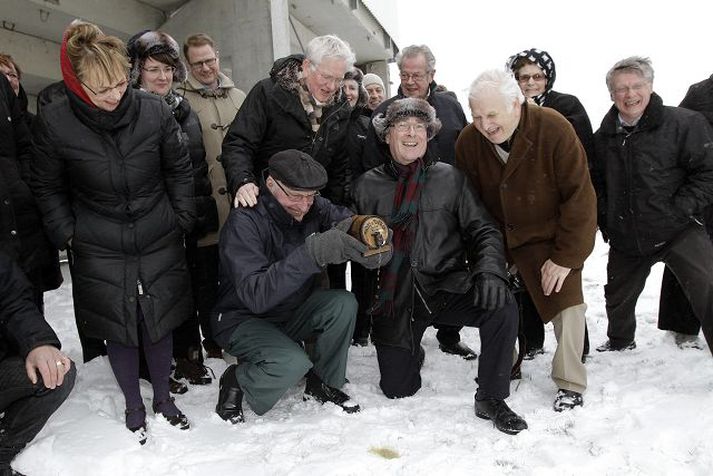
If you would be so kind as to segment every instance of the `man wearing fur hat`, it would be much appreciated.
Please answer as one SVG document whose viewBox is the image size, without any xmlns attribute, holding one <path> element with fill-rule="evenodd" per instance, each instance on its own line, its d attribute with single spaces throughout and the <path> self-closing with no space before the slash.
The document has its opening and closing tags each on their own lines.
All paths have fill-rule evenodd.
<svg viewBox="0 0 713 476">
<path fill-rule="evenodd" d="M 221 153 L 222 142 L 229 127 L 245 98 L 244 92 L 236 88 L 232 80 L 220 71 L 219 53 L 213 40 L 203 32 L 189 36 L 184 42 L 183 51 L 190 72 L 177 87 L 177 93 L 188 99 L 200 122 L 209 178 L 212 189 L 212 194 L 218 209 L 219 228 L 224 224 L 232 207 L 231 197 L 227 190 L 225 174 L 218 160 Z M 201 298 L 197 303 L 199 315 L 207 316 L 215 303 L 217 288 L 218 260 L 218 242 L 219 230 L 209 233 L 198 240 L 197 259 L 198 267 L 195 272 L 202 275 L 199 294 Z M 203 345 L 209 357 L 221 357 L 220 349 L 205 331 Z"/>
<path fill-rule="evenodd" d="M 220 249 L 221 271 L 219 297 L 212 319 L 216 341 L 228 352 L 237 357 L 239 364 L 228 367 L 220 380 L 220 391 L 216 412 L 224 419 L 236 423 L 244 421 L 242 406 L 243 397 L 258 416 L 268 412 L 284 393 L 306 375 L 305 399 L 313 399 L 321 403 L 334 403 L 350 414 L 360 409 L 343 391 L 348 351 L 354 327 L 357 305 L 354 295 L 344 290 L 320 288 L 320 276 L 325 266 L 353 260 L 370 269 L 387 262 L 391 257 L 388 251 L 364 258 L 367 246 L 345 232 L 351 227 L 353 214 L 349 209 L 335 205 L 319 195 L 328 182 L 326 170 L 305 152 L 289 149 L 274 154 L 269 160 L 269 168 L 254 207 L 240 207 L 233 210 L 221 234 Z M 314 338 L 314 349 L 308 356 L 300 342 Z"/>
<path fill-rule="evenodd" d="M 393 231 L 393 258 L 380 274 L 378 294 L 372 310 L 372 339 L 376 346 L 381 379 L 380 386 L 386 397 L 397 398 L 414 395 L 421 386 L 420 370 L 426 353 L 420 343 L 425 329 L 432 324 L 478 327 L 482 346 L 478 369 L 479 387 L 475 396 L 475 410 L 478 417 L 491 420 L 500 431 L 514 435 L 527 427 L 526 422 L 511 410 L 504 401 L 509 394 L 509 379 L 518 321 L 517 311 L 507 285 L 504 250 L 500 232 L 465 176 L 451 165 L 437 161 L 426 145 L 442 127 L 433 107 L 422 99 L 406 98 L 392 102 L 383 114 L 376 116 L 372 122 L 380 140 L 388 146 L 389 162 L 364 173 L 354 184 L 354 200 L 358 212 L 383 216 Z"/>
<path fill-rule="evenodd" d="M 389 105 L 395 101 L 406 97 L 424 99 L 433 107 L 442 125 L 440 131 L 428 144 L 428 148 L 435 159 L 450 164 L 455 163 L 455 143 L 458 135 L 467 122 L 461 106 L 451 93 L 436 92 L 437 84 L 434 79 L 436 71 L 436 60 L 428 45 L 411 45 L 400 51 L 396 58 L 400 73 L 401 83 L 396 96 L 382 102 L 374 112 L 373 116 L 385 112 Z M 477 354 L 460 340 L 459 329 L 446 326 L 438 326 L 437 337 L 440 349 L 444 352 L 460 356 L 467 360 L 477 359 Z M 363 170 L 354 172 L 355 177 L 361 173 L 388 161 L 388 150 L 378 138 L 372 125 L 368 130 L 366 142 L 364 147 Z"/>
<path fill-rule="evenodd" d="M 586 370 L 581 360 L 584 340 L 585 306 L 582 291 L 582 266 L 593 248 L 596 228 L 596 199 L 589 175 L 586 154 L 571 124 L 560 114 L 549 108 L 542 108 L 527 102 L 513 75 L 503 70 L 491 70 L 483 73 L 472 82 L 469 95 L 473 123 L 463 130 L 456 145 L 457 166 L 464 171 L 481 196 L 487 208 L 499 223 L 504 235 L 511 271 L 516 268 L 543 321 L 552 322 L 558 344 L 552 363 L 552 378 L 559 389 L 553 405 L 557 412 L 583 405 L 582 395 L 587 385 Z"/>
<path fill-rule="evenodd" d="M 235 196 L 235 206 L 253 206 L 257 203 L 259 177 L 271 156 L 279 151 L 291 148 L 305 151 L 326 168 L 329 179 L 323 194 L 335 203 L 346 204 L 345 189 L 348 179 L 348 159 L 345 144 L 351 112 L 347 99 L 339 94 L 345 73 L 354 65 L 355 57 L 349 45 L 334 35 L 318 36 L 309 42 L 304 54 L 296 54 L 280 59 L 275 62 L 268 78 L 261 80 L 252 88 L 229 130 L 223 144 L 222 163 L 225 169 L 230 193 Z"/>
</svg>

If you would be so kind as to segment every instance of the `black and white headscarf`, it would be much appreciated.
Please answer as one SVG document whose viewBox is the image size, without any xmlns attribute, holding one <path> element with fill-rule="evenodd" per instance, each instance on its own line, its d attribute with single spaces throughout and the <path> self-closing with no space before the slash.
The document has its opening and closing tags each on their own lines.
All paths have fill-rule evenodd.
<svg viewBox="0 0 713 476">
<path fill-rule="evenodd" d="M 552 90 L 556 77 L 555 64 L 548 52 L 543 50 L 533 48 L 522 51 L 510 57 L 506 64 L 507 68 L 513 72 L 514 75 L 518 73 L 514 70 L 519 68 L 523 65 L 518 60 L 523 59 L 537 65 L 543 72 L 547 79 L 544 93 L 532 98 L 538 105 L 542 106 L 549 91 Z"/>
</svg>

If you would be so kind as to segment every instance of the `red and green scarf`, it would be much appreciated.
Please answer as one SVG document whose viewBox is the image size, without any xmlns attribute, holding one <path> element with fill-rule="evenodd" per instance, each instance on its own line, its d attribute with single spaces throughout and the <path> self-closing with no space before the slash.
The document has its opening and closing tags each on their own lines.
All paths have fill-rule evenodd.
<svg viewBox="0 0 713 476">
<path fill-rule="evenodd" d="M 395 192 L 390 224 L 393 231 L 393 255 L 388 267 L 385 272 L 381 273 L 377 301 L 372 309 L 372 314 L 394 316 L 394 303 L 398 283 L 403 280 L 410 263 L 409 259 L 416 232 L 418 219 L 418 204 L 421 191 L 425 182 L 426 170 L 421 159 L 406 166 L 394 163 L 395 168 L 399 174 Z"/>
</svg>

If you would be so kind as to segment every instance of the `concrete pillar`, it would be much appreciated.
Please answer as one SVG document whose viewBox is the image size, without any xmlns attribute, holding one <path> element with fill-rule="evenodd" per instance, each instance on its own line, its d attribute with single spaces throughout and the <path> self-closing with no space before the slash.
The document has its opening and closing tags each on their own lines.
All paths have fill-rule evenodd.
<svg viewBox="0 0 713 476">
<path fill-rule="evenodd" d="M 247 93 L 258 80 L 266 78 L 275 59 L 289 54 L 289 6 L 287 0 L 192 0 L 179 9 L 161 28 L 176 38 L 180 44 L 192 33 L 203 32 L 209 35 L 217 42 L 220 53 L 221 68 L 225 74 L 232 78 L 238 87 Z"/>
<path fill-rule="evenodd" d="M 364 73 L 373 73 L 379 76 L 383 80 L 385 88 L 385 97 L 389 98 L 396 94 L 399 84 L 398 77 L 396 83 L 392 85 L 390 80 L 389 63 L 386 61 L 375 61 L 358 65 Z"/>
</svg>

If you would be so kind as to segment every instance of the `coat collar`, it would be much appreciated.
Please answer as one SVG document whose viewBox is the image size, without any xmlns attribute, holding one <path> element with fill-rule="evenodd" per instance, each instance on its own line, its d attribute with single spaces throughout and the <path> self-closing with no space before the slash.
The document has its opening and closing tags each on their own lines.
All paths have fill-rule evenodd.
<svg viewBox="0 0 713 476">
<path fill-rule="evenodd" d="M 215 90 L 206 87 L 195 78 L 192 74 L 188 74 L 186 79 L 182 84 L 182 89 L 199 94 L 203 97 L 223 97 L 227 96 L 230 90 L 235 88 L 234 82 L 228 77 L 221 72 L 218 72 L 219 83 L 219 87 Z"/>
<path fill-rule="evenodd" d="M 655 93 L 652 93 L 649 103 L 637 125 L 635 130 L 644 130 L 656 128 L 661 125 L 663 118 L 664 107 L 662 98 Z M 613 135 L 622 132 L 619 126 L 618 114 L 619 112 L 615 105 L 612 105 L 610 109 L 603 119 L 601 125 L 601 132 L 608 135 Z"/>
</svg>

